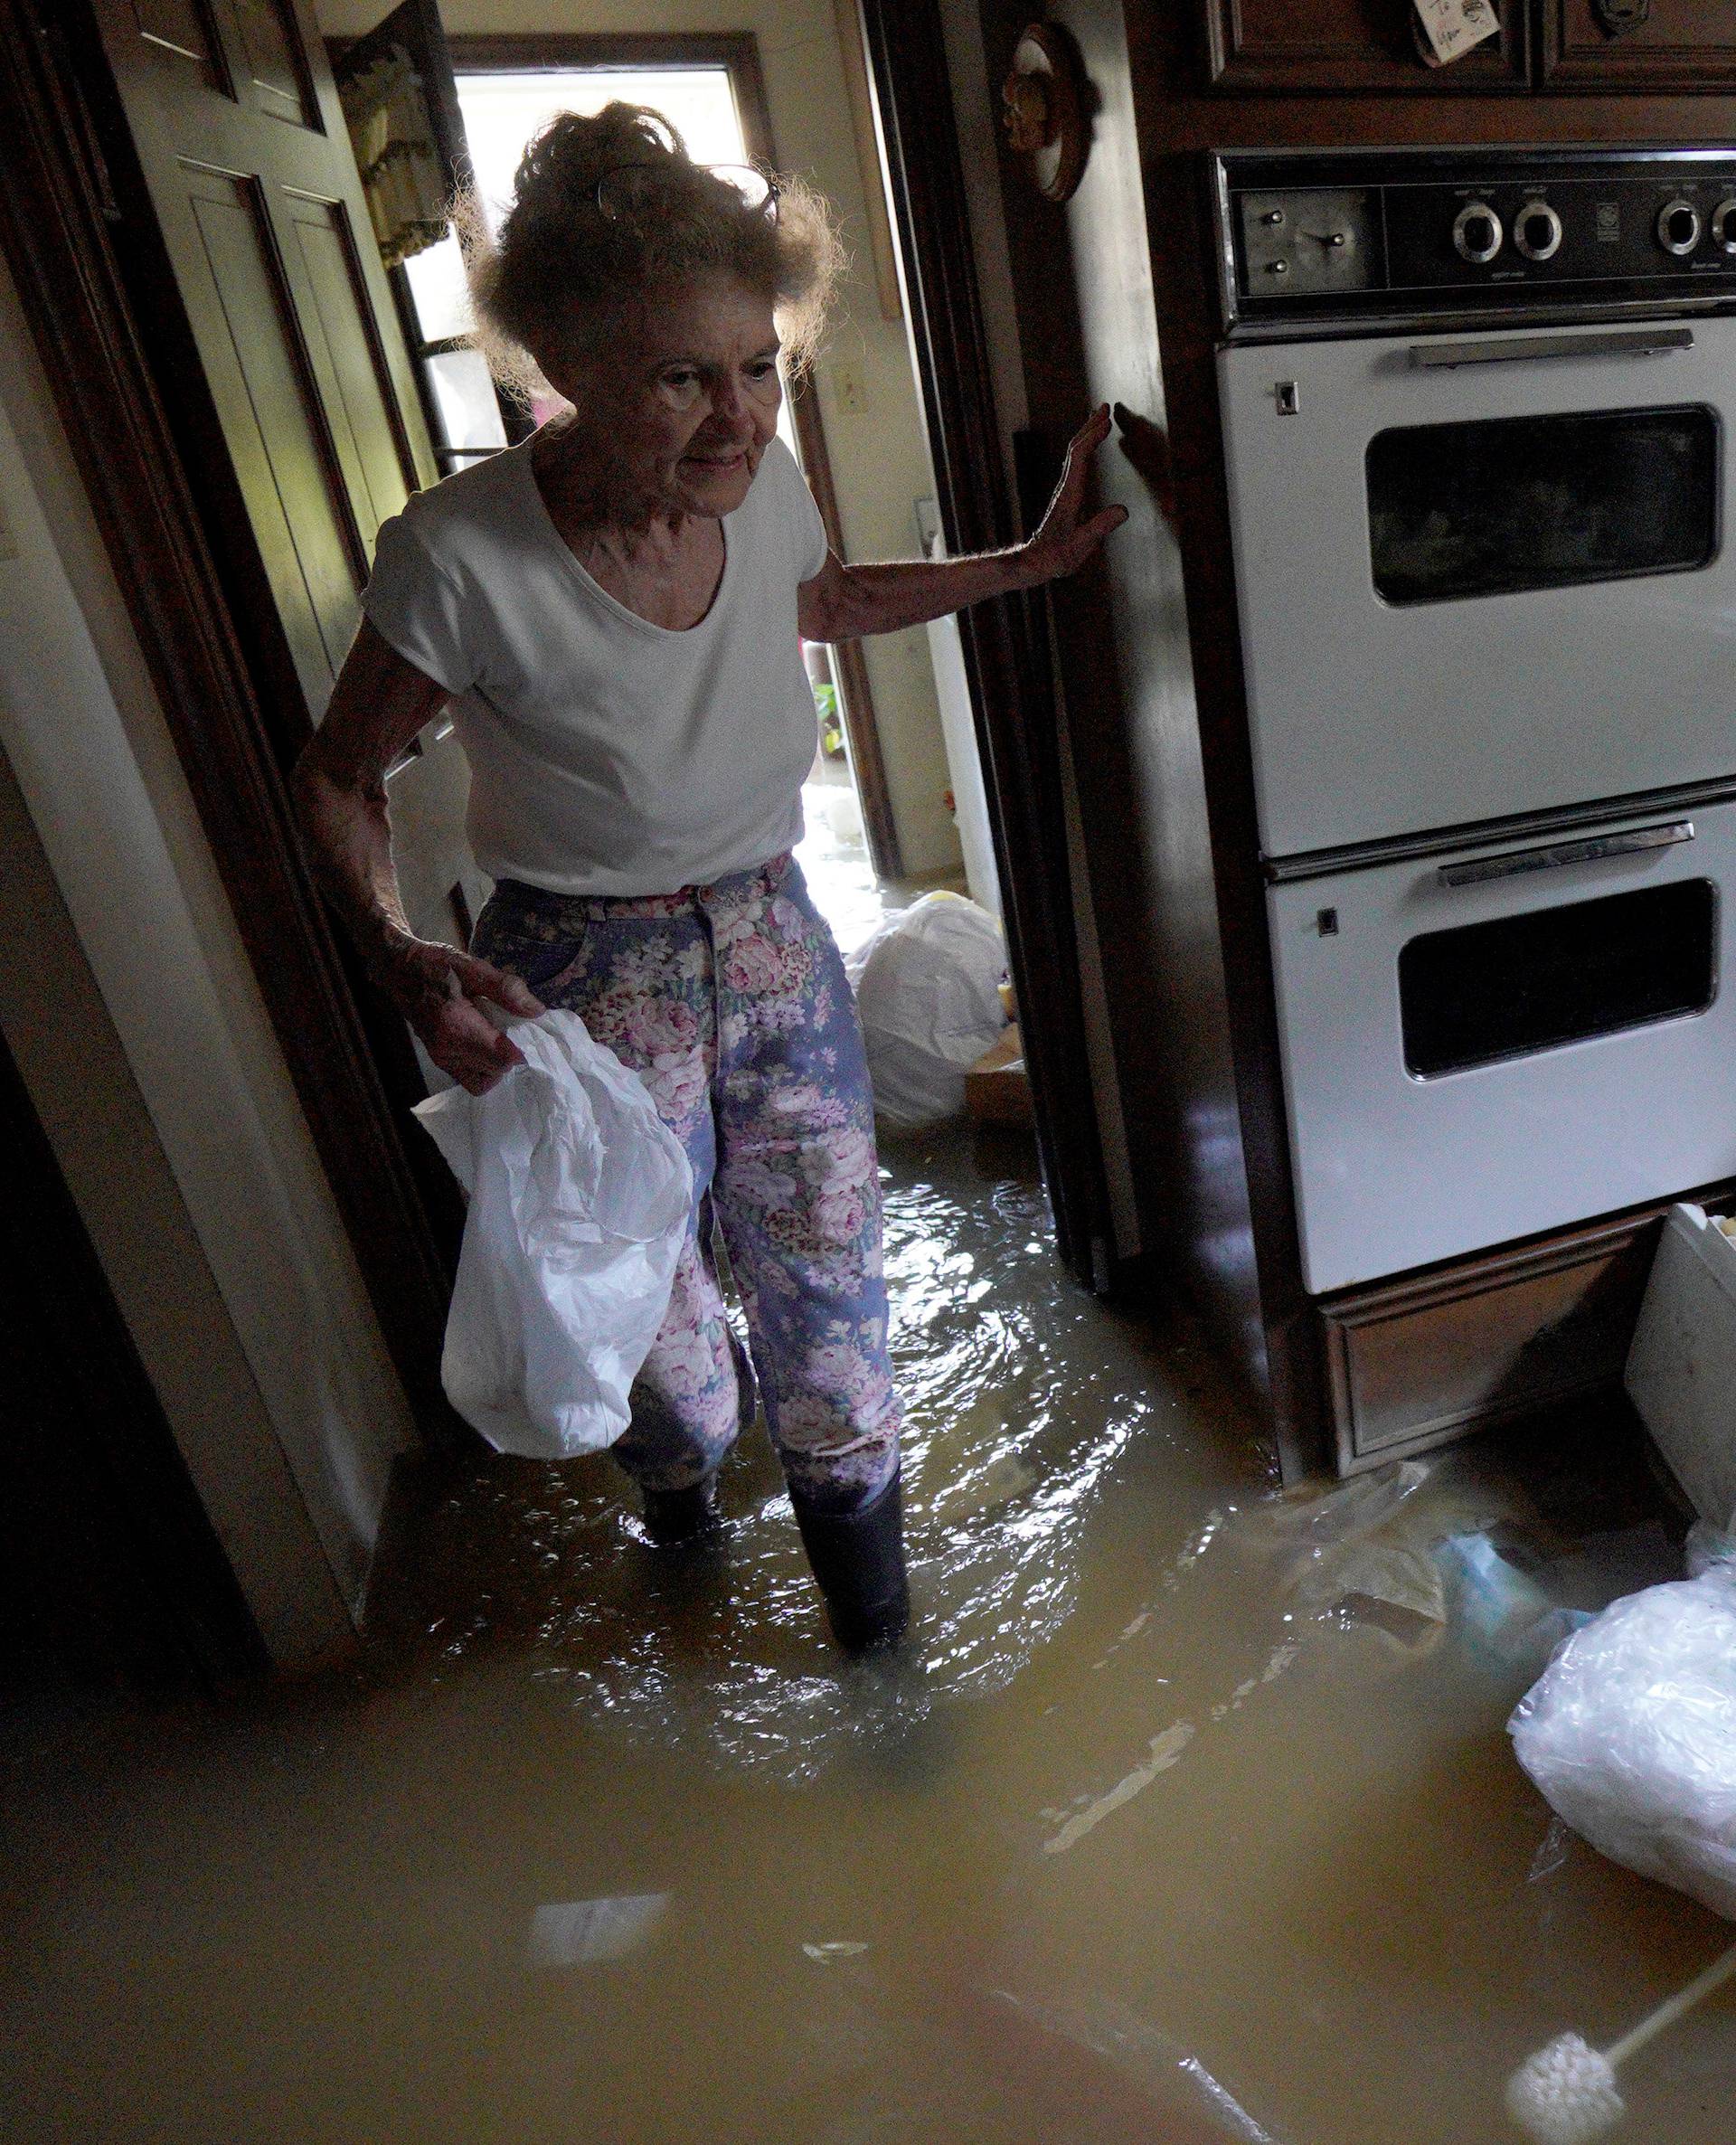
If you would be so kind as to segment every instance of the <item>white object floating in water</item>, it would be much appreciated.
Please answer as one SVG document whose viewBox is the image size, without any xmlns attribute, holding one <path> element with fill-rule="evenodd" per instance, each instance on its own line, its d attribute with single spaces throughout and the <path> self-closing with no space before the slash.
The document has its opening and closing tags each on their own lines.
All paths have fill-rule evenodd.
<svg viewBox="0 0 1736 2145">
<path fill-rule="evenodd" d="M 539 1905 L 534 1911 L 526 1945 L 525 1964 L 533 1969 L 555 1969 L 614 1961 L 625 1957 L 646 1942 L 664 1918 L 672 1896 L 665 1892 L 647 1895 L 609 1896 Z"/>
<path fill-rule="evenodd" d="M 1616 2085 L 1616 2071 L 1623 2062 L 1675 2023 L 1736 1972 L 1736 1946 L 1732 1946 L 1692 1982 L 1671 1998 L 1606 2052 L 1594 2051 L 1577 2033 L 1562 2034 L 1527 2059 L 1509 2080 L 1505 2102 L 1513 2120 L 1543 2145 L 1583 2145 L 1612 2127 L 1627 2111 Z"/>
<path fill-rule="evenodd" d="M 1514 2121 L 1543 2145 L 1580 2145 L 1613 2125 L 1626 2111 L 1609 2062 L 1577 2034 L 1567 2032 L 1531 2055 L 1508 2082 L 1505 2104 Z"/>
<path fill-rule="evenodd" d="M 818 1963 L 828 1964 L 839 1960 L 859 1956 L 866 1952 L 870 1947 L 865 1942 L 838 1940 L 819 1943 L 803 1942 L 802 1950 L 807 1957 Z"/>
</svg>

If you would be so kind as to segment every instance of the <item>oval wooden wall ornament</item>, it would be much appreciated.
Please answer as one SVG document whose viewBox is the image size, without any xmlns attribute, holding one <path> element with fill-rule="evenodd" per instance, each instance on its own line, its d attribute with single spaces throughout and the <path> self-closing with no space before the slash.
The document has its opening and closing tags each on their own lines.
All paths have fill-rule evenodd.
<svg viewBox="0 0 1736 2145">
<path fill-rule="evenodd" d="M 1024 161 L 1040 193 L 1053 203 L 1066 202 L 1078 188 L 1087 158 L 1089 121 L 1077 57 L 1065 33 L 1052 24 L 1037 24 L 1027 27 L 1019 39 L 1003 90 L 1003 121 L 1012 152 Z"/>
</svg>

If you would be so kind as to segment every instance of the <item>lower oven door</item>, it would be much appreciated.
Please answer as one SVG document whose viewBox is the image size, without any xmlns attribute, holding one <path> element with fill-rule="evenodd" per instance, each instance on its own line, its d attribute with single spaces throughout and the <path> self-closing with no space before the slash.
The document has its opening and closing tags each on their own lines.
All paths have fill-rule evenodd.
<svg viewBox="0 0 1736 2145">
<path fill-rule="evenodd" d="M 1736 804 L 1720 804 L 1685 817 L 1632 820 L 1523 844 L 1492 845 L 1279 884 L 1269 894 L 1284 1069 L 1307 1288 L 1318 1294 L 1576 1222 L 1736 1174 L 1736 993 L 1721 992 L 1722 929 L 1736 884 Z"/>
<path fill-rule="evenodd" d="M 1736 770 L 1736 465 L 1725 437 L 1736 384 L 1736 317 L 1680 323 L 1234 347 L 1222 355 L 1221 378 L 1251 741 L 1263 854 L 1274 858 L 1715 781 Z"/>
</svg>

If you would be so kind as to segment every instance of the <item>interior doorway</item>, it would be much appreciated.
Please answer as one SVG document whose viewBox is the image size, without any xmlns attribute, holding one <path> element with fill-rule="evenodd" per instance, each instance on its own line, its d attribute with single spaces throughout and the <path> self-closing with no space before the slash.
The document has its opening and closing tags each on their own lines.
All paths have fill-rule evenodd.
<svg viewBox="0 0 1736 2145">
<path fill-rule="evenodd" d="M 176 10 L 147 30 L 126 0 L 74 0 L 56 38 L 24 37 L 0 70 L 0 102 L 20 149 L 0 228 L 213 856 L 395 1360 L 429 1426 L 445 1421 L 437 1375 L 457 1204 L 404 1117 L 421 1087 L 406 1034 L 334 938 L 289 832 L 281 781 L 322 710 L 326 651 L 343 645 L 379 518 L 450 464 L 430 442 L 411 347 L 392 333 L 395 307 L 328 65 L 305 9 L 284 13 L 280 68 L 243 49 L 234 6 Z M 1026 698 L 1018 661 L 1003 647 L 1018 607 L 1002 603 L 965 622 L 964 640 L 1037 1107 L 1038 1135 L 1064 1256 L 1089 1272 L 1095 1200 L 1069 1197 L 1090 1125 L 1068 953 L 1065 860 L 1044 830 L 1043 770 L 1024 773 L 1002 747 Z M 1018 533 L 1010 515 L 973 509 L 1000 459 L 987 409 L 939 408 L 979 383 L 967 298 L 929 275 L 930 256 L 968 263 L 945 71 L 929 8 L 916 8 L 897 34 L 923 33 L 896 61 L 883 24 L 871 42 L 925 402 L 934 487 L 953 549 L 1002 544 Z M 839 90 L 786 146 L 795 166 L 844 168 L 852 133 Z M 915 547 L 910 508 L 921 483 L 908 487 L 898 529 L 864 534 L 860 556 L 891 556 Z M 759 81 L 753 37 L 715 37 L 737 84 Z M 461 931 L 453 877 L 426 891 Z M 235 177 L 231 199 L 207 200 L 214 162 Z M 636 66 L 665 57 L 666 40 L 636 37 Z M 328 27 L 362 30 L 367 17 L 335 8 Z M 873 411 L 859 426 L 872 450 L 884 427 Z M 787 52 L 784 79 L 798 109 L 803 88 Z M 863 782 L 866 846 L 877 831 Z M 435 0 L 412 0 L 439 30 Z"/>
<path fill-rule="evenodd" d="M 696 69 L 726 78 L 736 126 L 712 145 L 775 169 L 788 158 L 847 212 L 846 232 L 859 264 L 845 333 L 867 329 L 871 373 L 896 355 L 911 452 L 895 525 L 863 526 L 855 555 L 866 558 L 999 549 L 1033 528 L 1056 478 L 1065 441 L 1027 431 L 1013 438 L 1017 487 L 1009 482 L 995 399 L 945 41 L 936 0 L 891 10 L 873 0 L 808 0 L 780 16 L 770 52 L 787 141 L 775 146 L 755 35 L 653 30 L 599 34 L 542 31 L 445 37 L 435 0 L 402 0 L 361 44 L 423 24 L 461 162 L 467 162 L 457 77 L 473 108 L 482 90 L 530 91 L 538 109 L 514 113 L 503 159 L 515 157 L 531 121 L 555 108 L 615 93 L 674 101 L 675 77 Z M 891 641 L 920 647 L 929 721 L 929 799 L 915 798 L 942 810 L 950 877 L 1003 918 L 1039 1143 L 1061 1256 L 1080 1278 L 1106 1288 L 1115 1255 L 1099 1121 L 1099 1082 L 1112 1096 L 1113 1067 L 1088 1042 L 1081 988 L 1074 871 L 1046 597 L 991 602 Z M 888 642 L 831 650 L 853 785 L 817 783 L 809 823 L 830 838 L 851 891 L 826 902 L 842 940 L 861 940 L 887 905 L 888 881 L 920 879 L 935 857 L 900 854 L 899 830 L 912 824 L 910 738 L 890 708 L 893 783 L 885 782 L 877 723 L 862 721 L 869 666 L 883 677 Z M 814 387 L 791 398 L 801 457 L 839 554 L 848 557 L 823 447 L 820 405 L 844 451 L 884 460 L 891 433 L 882 418 L 852 430 L 864 399 L 827 352 Z M 854 855 L 852 801 L 858 805 L 872 881 Z M 706 118 L 688 116 L 696 147 L 706 139 Z M 822 451 L 809 450 L 805 423 L 820 436 Z"/>
</svg>

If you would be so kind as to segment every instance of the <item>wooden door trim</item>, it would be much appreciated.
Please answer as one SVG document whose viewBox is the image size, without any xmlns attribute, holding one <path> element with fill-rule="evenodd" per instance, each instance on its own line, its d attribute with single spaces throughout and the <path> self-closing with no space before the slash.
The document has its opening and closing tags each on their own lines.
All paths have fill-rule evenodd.
<svg viewBox="0 0 1736 2145">
<path fill-rule="evenodd" d="M 447 41 L 456 72 L 542 72 L 616 68 L 638 70 L 722 66 L 733 76 L 740 71 L 754 80 L 763 117 L 764 93 L 757 37 L 751 33 L 655 32 L 600 33 L 559 32 L 448 33 Z"/>
<path fill-rule="evenodd" d="M 646 69 L 721 66 L 729 73 L 750 156 L 771 169 L 778 167 L 757 37 L 752 33 L 450 34 L 446 41 L 455 73 L 553 72 L 618 67 Z M 901 877 L 902 863 L 868 667 L 860 640 L 831 643 L 832 661 L 871 864 L 882 880 Z M 832 549 L 841 557 L 847 555 L 820 406 L 810 378 L 803 376 L 791 383 L 790 410 L 805 469 Z"/>
<path fill-rule="evenodd" d="M 437 1378 L 448 1282 L 327 918 L 303 859 L 265 705 L 258 695 L 159 382 L 165 347 L 136 309 L 112 234 L 123 229 L 134 267 L 173 288 L 141 175 L 108 160 L 98 119 L 109 79 L 89 6 L 0 0 L 0 123 L 9 145 L 7 184 L 0 192 L 0 246 L 12 268 L 81 478 L 266 1006 L 396 1368 L 425 1428 L 448 1421 Z"/>
<path fill-rule="evenodd" d="M 1105 1281 L 1110 1240 L 1106 1179 L 1084 1035 L 1083 1003 L 1047 646 L 1045 598 L 1002 599 L 960 613 L 961 638 L 1004 902 L 1009 959 L 1022 1016 L 1039 1144 L 1061 1257 L 1082 1280 Z M 1023 534 L 1005 474 L 945 46 L 936 0 L 862 0 L 861 13 L 905 276 L 926 426 L 947 543 L 956 554 L 1002 548 Z"/>
</svg>

